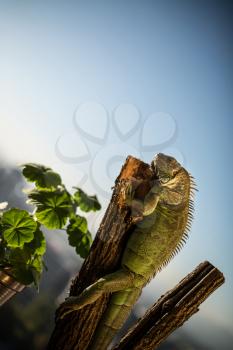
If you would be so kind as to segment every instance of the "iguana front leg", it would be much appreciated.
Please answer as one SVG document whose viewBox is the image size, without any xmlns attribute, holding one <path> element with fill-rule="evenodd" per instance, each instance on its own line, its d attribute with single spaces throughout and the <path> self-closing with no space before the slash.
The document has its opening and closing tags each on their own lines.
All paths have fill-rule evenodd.
<svg viewBox="0 0 233 350">
<path fill-rule="evenodd" d="M 139 276 L 125 269 L 121 269 L 111 274 L 109 274 L 101 278 L 96 282 L 85 289 L 79 296 L 73 297 L 69 297 L 60 307 L 58 314 L 58 318 L 62 318 L 71 312 L 78 310 L 82 308 L 86 305 L 90 304 L 94 302 L 102 295 L 106 293 L 111 293 L 115 292 L 140 285 L 144 282 Z M 151 214 L 155 209 L 159 200 L 160 188 L 156 182 L 150 190 L 143 201 L 134 198 L 135 189 L 135 185 L 139 185 L 140 180 L 133 181 L 128 183 L 125 189 L 125 201 L 127 205 L 131 207 L 131 215 L 136 217 L 136 222 L 140 216 L 146 216 Z"/>
<path fill-rule="evenodd" d="M 127 270 L 122 269 L 115 272 L 107 275 L 101 278 L 97 281 L 88 287 L 78 296 L 69 297 L 65 302 L 61 304 L 58 313 L 58 318 L 64 318 L 68 314 L 74 311 L 82 308 L 86 305 L 90 304 L 94 302 L 102 295 L 108 293 L 112 293 L 121 290 L 133 287 L 135 280 L 135 274 Z"/>
<path fill-rule="evenodd" d="M 159 201 L 162 190 L 161 185 L 159 181 L 155 181 L 151 184 L 151 188 L 143 200 L 135 197 L 135 192 L 137 188 L 144 181 L 133 178 L 127 181 L 126 186 L 124 190 L 124 199 L 126 204 L 131 210 L 131 216 L 135 222 L 140 221 L 145 216 L 152 214 L 155 210 Z"/>
<path fill-rule="evenodd" d="M 145 197 L 143 204 L 143 216 L 147 216 L 153 213 L 155 210 L 159 201 L 161 195 L 162 189 L 162 188 L 159 182 L 155 181 L 153 185 L 148 193 Z"/>
</svg>

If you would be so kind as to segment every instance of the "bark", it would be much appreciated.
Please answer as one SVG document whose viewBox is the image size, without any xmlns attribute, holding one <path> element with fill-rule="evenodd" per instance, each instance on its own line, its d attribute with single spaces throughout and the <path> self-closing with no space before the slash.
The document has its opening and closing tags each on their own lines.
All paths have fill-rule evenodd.
<svg viewBox="0 0 233 350">
<path fill-rule="evenodd" d="M 208 262 L 203 262 L 192 272 L 188 275 L 176 286 L 159 299 L 146 313 L 126 335 L 113 350 L 155 350 L 168 336 L 170 334 L 179 327 L 193 315 L 197 312 L 201 303 L 205 301 L 208 296 L 222 284 L 224 283 L 224 276 L 220 271 Z"/>
<path fill-rule="evenodd" d="M 120 174 L 116 180 L 111 201 L 107 209 L 92 246 L 88 257 L 84 262 L 78 275 L 73 282 L 70 291 L 71 296 L 80 294 L 86 287 L 94 282 L 103 275 L 116 271 L 119 267 L 122 254 L 127 240 L 134 226 L 130 212 L 128 207 L 124 205 L 123 192 L 127 179 L 134 178 L 144 180 L 137 190 L 135 195 L 139 198 L 143 198 L 149 189 L 149 182 L 152 176 L 152 172 L 150 166 L 137 159 L 129 156 L 121 170 Z M 63 319 L 57 320 L 47 348 L 49 350 L 53 349 L 60 350 L 87 350 L 98 323 L 107 306 L 108 300 L 108 295 L 98 299 L 95 303 L 88 305 L 82 309 L 72 313 Z"/>
</svg>

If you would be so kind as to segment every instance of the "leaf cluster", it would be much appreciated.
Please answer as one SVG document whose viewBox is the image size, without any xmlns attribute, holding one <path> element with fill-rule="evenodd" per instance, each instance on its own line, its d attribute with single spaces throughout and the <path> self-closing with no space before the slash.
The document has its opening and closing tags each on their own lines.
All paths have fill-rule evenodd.
<svg viewBox="0 0 233 350">
<path fill-rule="evenodd" d="M 35 186 L 28 194 L 28 201 L 26 201 L 36 207 L 32 213 L 16 208 L 6 209 L 6 203 L 0 203 L 0 268 L 8 267 L 16 280 L 26 285 L 34 283 L 37 287 L 43 270 L 44 264 L 43 257 L 46 250 L 46 241 L 42 229 L 42 225 L 48 229 L 65 229 L 68 236 L 68 242 L 82 258 L 86 257 L 89 251 L 92 241 L 91 233 L 88 229 L 87 219 L 77 214 L 78 207 L 82 212 L 98 211 L 101 207 L 96 196 L 88 196 L 82 189 L 75 187 L 74 194 L 69 193 L 64 185 L 59 174 L 55 172 L 50 168 L 39 164 L 31 163 L 23 165 L 22 172 L 27 181 L 34 182 Z"/>
</svg>

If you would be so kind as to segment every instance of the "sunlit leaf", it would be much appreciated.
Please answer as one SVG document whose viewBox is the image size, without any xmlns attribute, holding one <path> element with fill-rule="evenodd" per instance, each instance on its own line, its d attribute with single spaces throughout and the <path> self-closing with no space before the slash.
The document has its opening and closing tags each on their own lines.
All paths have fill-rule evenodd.
<svg viewBox="0 0 233 350">
<path fill-rule="evenodd" d="M 33 163 L 23 164 L 23 168 L 22 172 L 26 179 L 30 182 L 35 182 L 36 186 L 39 188 L 55 188 L 59 185 L 61 185 L 61 179 L 60 175 L 52 170 L 51 168 L 43 166 L 44 165 L 38 164 Z"/>
<path fill-rule="evenodd" d="M 36 223 L 27 211 L 14 208 L 3 213 L 2 219 L 2 226 L 3 236 L 9 247 L 22 247 L 26 243 L 32 241 L 37 225 Z"/>
<path fill-rule="evenodd" d="M 87 195 L 84 191 L 79 188 L 75 187 L 76 191 L 77 190 L 74 194 L 74 199 L 76 203 L 80 208 L 82 211 L 87 212 L 92 211 L 96 211 L 101 209 L 101 206 L 98 200 L 96 195 L 90 196 Z"/>
<path fill-rule="evenodd" d="M 52 192 L 44 190 L 42 191 L 35 190 L 30 192 L 28 196 L 29 198 L 29 203 L 37 206 L 35 215 L 39 222 L 44 225 L 48 228 L 53 229 L 59 229 L 63 227 L 66 223 L 67 219 L 72 211 L 72 205 L 69 194 L 64 190 L 57 190 Z"/>
</svg>

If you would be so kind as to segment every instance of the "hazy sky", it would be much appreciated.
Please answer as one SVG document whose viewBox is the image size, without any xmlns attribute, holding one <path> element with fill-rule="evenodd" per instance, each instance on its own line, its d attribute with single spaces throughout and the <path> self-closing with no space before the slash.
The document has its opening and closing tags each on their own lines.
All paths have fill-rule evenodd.
<svg viewBox="0 0 233 350">
<path fill-rule="evenodd" d="M 203 313 L 232 329 L 233 319 L 232 303 L 233 267 L 232 248 L 231 199 L 233 195 L 231 180 L 232 176 L 232 82 L 233 62 L 232 58 L 233 10 L 231 1 L 133 1 L 125 0 L 111 1 L 11 1 L 0 1 L 0 157 L 14 165 L 28 161 L 45 163 L 52 166 L 62 174 L 65 182 L 70 186 L 82 179 L 84 188 L 98 194 L 103 204 L 107 204 L 110 188 L 124 158 L 128 153 L 138 156 L 148 162 L 157 151 L 173 154 L 182 162 L 195 177 L 199 190 L 197 195 L 195 220 L 189 241 L 182 252 L 151 286 L 147 293 L 161 286 L 170 287 L 202 261 L 209 260 L 226 274 L 226 284 L 207 301 Z"/>
</svg>

